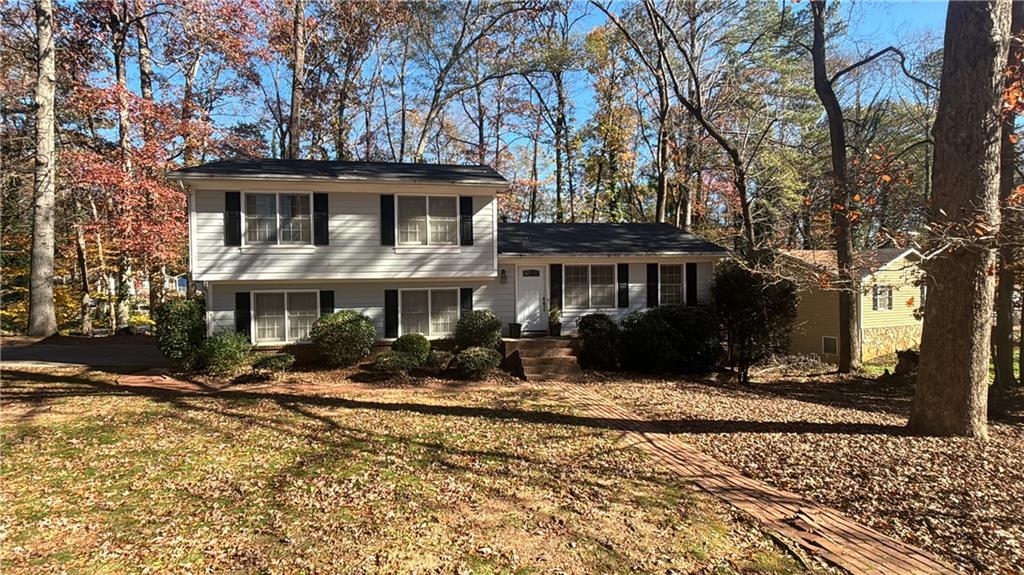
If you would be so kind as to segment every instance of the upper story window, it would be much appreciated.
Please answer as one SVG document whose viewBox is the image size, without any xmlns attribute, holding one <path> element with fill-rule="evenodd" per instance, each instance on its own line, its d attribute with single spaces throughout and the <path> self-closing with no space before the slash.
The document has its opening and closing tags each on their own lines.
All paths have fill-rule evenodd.
<svg viewBox="0 0 1024 575">
<path fill-rule="evenodd" d="M 564 291 L 565 305 L 567 309 L 586 309 L 615 307 L 615 270 L 613 265 L 565 265 L 564 270 Z"/>
<path fill-rule="evenodd" d="M 245 217 L 245 243 L 251 245 L 307 245 L 312 244 L 311 195 L 307 193 L 246 193 L 244 209 Z"/>
<path fill-rule="evenodd" d="M 660 268 L 660 305 L 682 305 L 684 296 L 683 277 L 683 265 L 662 265 Z"/>
<path fill-rule="evenodd" d="M 429 245 L 452 246 L 458 245 L 458 221 L 457 198 L 441 196 L 398 196 L 397 201 L 397 243 L 401 246 L 416 246 Z"/>
<path fill-rule="evenodd" d="M 892 286 L 885 286 L 875 285 L 873 288 L 873 310 L 893 310 L 893 290 Z"/>
</svg>

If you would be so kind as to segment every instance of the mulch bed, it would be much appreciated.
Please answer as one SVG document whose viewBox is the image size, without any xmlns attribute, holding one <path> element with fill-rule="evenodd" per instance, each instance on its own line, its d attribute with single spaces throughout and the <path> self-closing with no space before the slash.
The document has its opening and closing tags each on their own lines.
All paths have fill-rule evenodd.
<svg viewBox="0 0 1024 575">
<path fill-rule="evenodd" d="M 908 385 L 821 374 L 803 378 L 787 377 L 747 386 L 708 379 L 675 380 L 634 378 L 620 375 L 590 374 L 587 382 L 600 386 L 603 394 L 657 421 L 707 453 L 747 475 L 835 507 L 881 531 L 949 558 L 969 571 L 989 573 L 1019 572 L 1024 562 L 1024 458 L 1024 413 L 1016 412 L 991 424 L 988 442 L 957 438 L 914 437 L 904 430 L 913 391 Z"/>
</svg>

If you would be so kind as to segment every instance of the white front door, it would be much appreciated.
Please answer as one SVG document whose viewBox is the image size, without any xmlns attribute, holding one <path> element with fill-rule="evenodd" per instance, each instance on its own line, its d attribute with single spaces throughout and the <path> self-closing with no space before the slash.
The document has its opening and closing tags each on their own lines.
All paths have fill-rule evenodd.
<svg viewBox="0 0 1024 575">
<path fill-rule="evenodd" d="M 522 331 L 547 331 L 547 305 L 545 271 L 545 266 L 528 267 L 518 266 L 516 273 L 517 277 L 516 284 L 517 312 L 518 322 L 522 324 Z"/>
</svg>

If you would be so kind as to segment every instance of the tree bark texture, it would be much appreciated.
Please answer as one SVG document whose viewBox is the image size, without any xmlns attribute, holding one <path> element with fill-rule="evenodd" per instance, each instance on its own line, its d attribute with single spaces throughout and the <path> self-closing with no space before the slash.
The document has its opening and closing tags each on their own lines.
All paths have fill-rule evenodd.
<svg viewBox="0 0 1024 575">
<path fill-rule="evenodd" d="M 304 76 L 306 43 L 305 38 L 305 12 L 306 4 L 305 0 L 296 0 L 293 27 L 293 66 L 290 114 L 288 138 L 288 159 L 299 159 L 302 133 L 301 122 L 304 88 Z"/>
<path fill-rule="evenodd" d="M 55 46 L 53 36 L 53 8 L 50 0 L 37 0 L 35 4 L 38 68 L 35 97 L 36 109 L 36 135 L 33 218 L 33 236 L 31 252 L 30 291 L 28 335 L 45 337 L 57 332 L 53 291 L 55 242 L 54 229 L 55 185 L 56 168 L 54 99 L 55 93 Z"/>
<path fill-rule="evenodd" d="M 987 434 L 987 395 L 996 256 L 991 237 L 998 232 L 1000 217 L 998 204 L 1002 95 L 1010 26 L 1010 0 L 983 2 L 951 2 L 948 8 L 944 46 L 944 59 L 934 133 L 933 195 L 929 213 L 928 259 L 925 264 L 930 290 L 924 317 L 920 363 L 909 424 L 912 431 L 929 435 L 954 435 L 984 438 Z"/>
</svg>

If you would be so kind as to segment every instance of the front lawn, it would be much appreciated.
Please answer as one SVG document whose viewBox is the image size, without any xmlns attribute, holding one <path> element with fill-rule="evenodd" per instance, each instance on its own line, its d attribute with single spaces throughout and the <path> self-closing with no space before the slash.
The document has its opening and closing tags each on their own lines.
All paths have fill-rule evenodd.
<svg viewBox="0 0 1024 575">
<path fill-rule="evenodd" d="M 663 425 L 707 453 L 750 476 L 835 507 L 881 531 L 949 558 L 968 570 L 990 573 L 1018 572 L 1024 562 L 1024 516 L 1021 511 L 1024 500 L 1024 411 L 990 424 L 990 438 L 986 443 L 969 439 L 912 437 L 904 431 L 912 394 L 911 387 L 836 375 L 815 374 L 804 377 L 779 378 L 746 386 L 700 379 L 638 381 L 627 377 L 593 375 L 590 379 L 604 395 Z"/>
<path fill-rule="evenodd" d="M 116 388 L 113 374 L 78 371 L 3 371 L 3 467 L 0 477 L 0 570 L 4 573 L 244 572 L 459 573 L 740 572 L 789 574 L 801 568 L 762 533 L 713 500 L 690 489 L 617 440 L 620 433 L 559 418 L 566 408 L 549 402 L 542 386 L 504 385 L 391 389 L 343 382 L 301 386 L 241 386 L 213 395 Z"/>
</svg>

